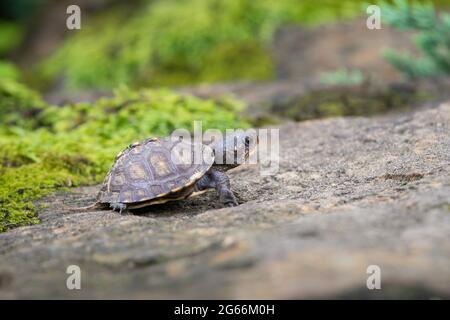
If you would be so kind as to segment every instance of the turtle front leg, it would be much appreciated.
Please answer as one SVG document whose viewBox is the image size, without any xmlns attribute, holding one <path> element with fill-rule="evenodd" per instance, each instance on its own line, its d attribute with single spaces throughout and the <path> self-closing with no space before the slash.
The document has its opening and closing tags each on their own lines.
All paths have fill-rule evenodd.
<svg viewBox="0 0 450 320">
<path fill-rule="evenodd" d="M 119 214 L 123 214 L 124 215 L 128 214 L 127 205 L 123 203 L 117 202 L 113 202 L 115 203 L 110 203 L 110 208 L 114 210 L 115 211 L 119 211 Z"/>
<path fill-rule="evenodd" d="M 199 180 L 196 186 L 197 190 L 202 190 L 210 188 L 215 188 L 219 196 L 220 201 L 227 206 L 237 206 L 238 204 L 236 198 L 230 188 L 230 182 L 228 176 L 223 172 L 215 170 L 212 170 L 209 172 Z"/>
</svg>

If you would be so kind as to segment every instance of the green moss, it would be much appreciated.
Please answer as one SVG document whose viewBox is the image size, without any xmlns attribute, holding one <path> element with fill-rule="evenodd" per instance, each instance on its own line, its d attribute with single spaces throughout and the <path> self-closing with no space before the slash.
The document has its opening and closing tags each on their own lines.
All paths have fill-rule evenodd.
<svg viewBox="0 0 450 320">
<path fill-rule="evenodd" d="M 19 45 L 22 39 L 23 35 L 23 27 L 17 23 L 8 22 L 6 21 L 0 20 L 0 57 L 8 53 Z"/>
<path fill-rule="evenodd" d="M 248 125 L 236 115 L 244 106 L 236 101 L 228 99 L 216 100 L 202 100 L 194 97 L 184 96 L 165 90 L 148 90 L 134 91 L 124 88 L 117 90 L 113 98 L 101 99 L 93 104 L 75 104 L 58 107 L 45 104 L 37 94 L 20 85 L 9 82 L 0 81 L 0 104 L 0 110 L 10 117 L 0 117 L 0 231 L 4 231 L 10 227 L 38 222 L 33 201 L 57 189 L 67 187 L 101 182 L 112 163 L 116 154 L 132 142 L 156 135 L 164 136 L 177 128 L 192 129 L 193 120 L 201 120 L 204 128 L 216 128 L 220 129 L 242 127 Z M 39 110 L 28 114 L 23 110 Z M 13 104 L 17 106 L 17 113 L 12 108 Z M 20 115 L 21 121 L 15 121 Z"/>
<path fill-rule="evenodd" d="M 135 87 L 153 85 L 172 85 L 211 81 L 220 81 L 240 79 L 260 80 L 270 78 L 273 73 L 273 64 L 269 47 L 274 33 L 281 25 L 299 23 L 311 25 L 365 13 L 361 5 L 363 0 L 345 0 L 341 1 L 319 0 L 313 2 L 293 0 L 259 0 L 191 0 L 187 1 L 169 0 L 143 1 L 138 7 L 122 6 L 85 19 L 81 30 L 75 32 L 52 57 L 42 63 L 37 71 L 39 84 L 52 82 L 64 75 L 65 85 L 69 88 L 110 88 L 124 83 Z"/>
<path fill-rule="evenodd" d="M 15 126 L 29 128 L 37 125 L 35 116 L 41 112 L 46 108 L 46 105 L 38 93 L 29 89 L 23 85 L 16 82 L 10 79 L 2 79 L 0 83 L 0 125 L 5 126 Z"/>
<path fill-rule="evenodd" d="M 366 83 L 356 86 L 328 86 L 310 91 L 302 96 L 296 97 L 280 105 L 276 105 L 270 112 L 283 118 L 287 118 L 300 121 L 319 118 L 343 116 L 368 116 L 393 111 L 407 110 L 412 106 L 428 99 L 433 98 L 433 93 L 428 92 L 424 92 L 418 88 L 402 90 L 393 86 L 385 86 Z"/>
<path fill-rule="evenodd" d="M 236 79 L 246 80 L 257 79 L 266 79 L 270 78 L 273 72 L 273 67 L 267 49 L 258 42 L 249 42 L 229 44 L 225 43 L 217 46 L 207 53 L 205 57 L 204 63 L 210 67 L 203 69 L 198 80 L 209 82 L 222 81 L 230 81 Z M 242 57 L 251 57 L 251 64 L 247 61 L 243 61 Z M 229 68 L 224 68 L 225 64 Z"/>
<path fill-rule="evenodd" d="M 18 68 L 13 64 L 9 62 L 0 60 L 0 78 L 3 79 L 7 79 L 18 80 L 20 76 L 20 72 Z"/>
</svg>

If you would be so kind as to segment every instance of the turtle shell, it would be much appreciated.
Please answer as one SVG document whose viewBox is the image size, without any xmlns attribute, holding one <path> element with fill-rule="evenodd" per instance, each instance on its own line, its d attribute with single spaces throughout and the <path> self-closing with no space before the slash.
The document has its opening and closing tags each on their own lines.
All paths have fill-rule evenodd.
<svg viewBox="0 0 450 320">
<path fill-rule="evenodd" d="M 168 137 L 169 138 L 152 138 L 139 143 L 134 143 L 117 155 L 115 162 L 106 177 L 97 198 L 99 203 L 128 203 L 130 208 L 144 206 L 184 198 L 190 195 L 196 182 L 206 173 L 213 164 L 214 156 L 212 149 L 208 146 L 185 142 Z M 195 161 L 194 150 L 201 151 L 200 155 L 201 161 Z"/>
</svg>

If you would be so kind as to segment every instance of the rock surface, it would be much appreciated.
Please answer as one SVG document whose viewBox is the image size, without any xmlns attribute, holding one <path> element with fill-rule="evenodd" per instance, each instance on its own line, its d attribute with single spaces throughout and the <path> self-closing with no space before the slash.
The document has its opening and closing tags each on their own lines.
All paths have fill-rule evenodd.
<svg viewBox="0 0 450 320">
<path fill-rule="evenodd" d="M 61 192 L 44 200 L 48 206 L 39 213 L 42 224 L 14 229 L 0 235 L 0 298 L 332 298 L 450 298 L 450 102 L 436 107 L 411 113 L 374 118 L 342 118 L 286 124 L 280 128 L 280 167 L 277 175 L 262 177 L 255 166 L 240 167 L 229 175 L 241 206 L 223 209 L 213 191 L 187 201 L 161 205 L 135 215 L 122 216 L 108 211 L 69 213 L 63 205 L 79 206 L 92 203 L 99 186 L 78 188 L 69 193 Z M 66 286 L 68 265 L 78 265 L 81 269 L 81 290 L 68 290 Z M 381 268 L 381 290 L 367 290 L 367 270 L 371 264 Z"/>
<path fill-rule="evenodd" d="M 382 57 L 388 48 L 418 56 L 418 52 L 414 45 L 411 33 L 394 29 L 383 23 L 381 29 L 369 29 L 366 25 L 367 17 L 349 21 L 324 25 L 314 28 L 310 28 L 298 26 L 288 26 L 280 28 L 275 35 L 273 47 L 277 79 L 298 79 L 319 78 L 323 73 L 341 70 L 357 70 L 368 76 L 387 82 L 397 81 L 401 80 L 401 75 Z"/>
</svg>

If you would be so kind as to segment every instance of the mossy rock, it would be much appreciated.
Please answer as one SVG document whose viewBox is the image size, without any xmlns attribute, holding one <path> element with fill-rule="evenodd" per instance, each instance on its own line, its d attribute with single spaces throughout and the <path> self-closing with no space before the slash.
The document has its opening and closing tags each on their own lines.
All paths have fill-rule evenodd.
<svg viewBox="0 0 450 320">
<path fill-rule="evenodd" d="M 357 86 L 323 86 L 310 90 L 304 94 L 287 99 L 282 102 L 271 105 L 268 111 L 282 118 L 287 118 L 299 121 L 320 118 L 342 116 L 369 116 L 394 111 L 404 111 L 432 97 L 414 85 L 405 84 L 399 86 L 394 84 L 385 86 L 375 85 L 365 83 Z"/>
</svg>

